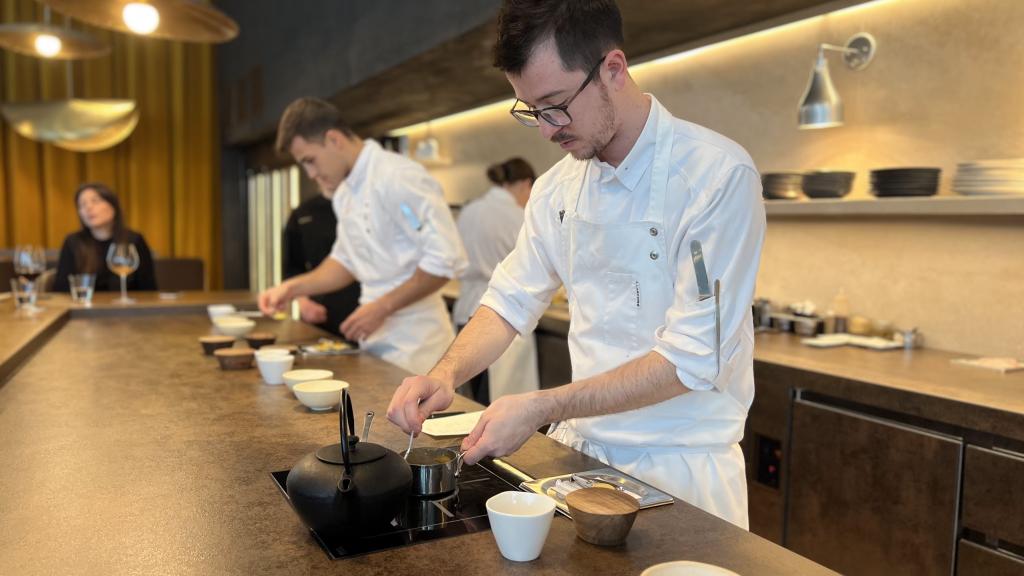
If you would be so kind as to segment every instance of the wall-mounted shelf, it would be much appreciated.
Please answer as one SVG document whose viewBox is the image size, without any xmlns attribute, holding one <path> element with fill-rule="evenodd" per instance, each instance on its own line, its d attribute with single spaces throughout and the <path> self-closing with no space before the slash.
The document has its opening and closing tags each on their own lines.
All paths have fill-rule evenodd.
<svg viewBox="0 0 1024 576">
<path fill-rule="evenodd" d="M 911 197 L 903 198 L 867 198 L 832 200 L 765 200 L 766 214 L 770 217 L 799 217 L 822 216 L 838 217 L 855 216 L 1024 216 L 1024 195 L 1011 197 L 1003 196 L 970 197 L 966 196 L 940 196 L 920 198 Z"/>
</svg>

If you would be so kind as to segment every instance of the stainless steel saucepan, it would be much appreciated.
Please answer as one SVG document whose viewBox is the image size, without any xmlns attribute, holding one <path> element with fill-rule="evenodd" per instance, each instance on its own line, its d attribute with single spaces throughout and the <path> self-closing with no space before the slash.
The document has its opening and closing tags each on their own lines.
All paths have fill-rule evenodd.
<svg viewBox="0 0 1024 576">
<path fill-rule="evenodd" d="M 413 476 L 412 494 L 418 496 L 434 496 L 449 493 L 455 490 L 457 481 L 461 468 L 464 454 L 451 448 L 425 447 L 417 447 L 410 450 L 406 459 L 411 469 Z"/>
</svg>

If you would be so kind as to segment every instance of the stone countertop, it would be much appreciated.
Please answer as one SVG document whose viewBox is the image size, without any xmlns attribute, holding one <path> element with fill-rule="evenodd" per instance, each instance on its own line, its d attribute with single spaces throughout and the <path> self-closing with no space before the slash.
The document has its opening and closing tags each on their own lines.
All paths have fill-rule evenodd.
<svg viewBox="0 0 1024 576">
<path fill-rule="evenodd" d="M 304 454 L 332 441 L 337 427 L 337 412 L 312 413 L 296 401 L 286 387 L 263 385 L 256 370 L 222 372 L 213 357 L 202 356 L 197 338 L 212 329 L 205 315 L 78 317 L 67 320 L 0 389 L 0 449 L 6 464 L 0 471 L 0 574 L 274 574 L 278 573 L 399 574 L 583 574 L 639 574 L 647 565 L 681 558 L 715 563 L 744 574 L 830 574 L 817 564 L 682 502 L 640 513 L 626 546 L 598 548 L 577 539 L 570 521 L 556 516 L 542 556 L 532 563 L 517 564 L 502 559 L 489 531 L 338 561 L 329 561 L 275 487 L 269 473 L 288 468 Z M 349 381 L 356 411 L 384 413 L 392 391 L 406 374 L 396 367 L 363 354 L 305 360 L 301 366 L 331 368 L 337 377 Z M 537 477 L 590 468 L 597 462 L 538 434 L 506 461 Z M 314 341 L 322 333 L 289 321 L 260 320 L 258 328 L 274 331 L 290 342 Z M 396 449 L 405 445 L 405 435 L 379 416 L 373 428 L 374 440 Z M 458 396 L 452 409 L 471 410 L 479 406 Z M 424 438 L 420 443 L 449 444 Z"/>
</svg>

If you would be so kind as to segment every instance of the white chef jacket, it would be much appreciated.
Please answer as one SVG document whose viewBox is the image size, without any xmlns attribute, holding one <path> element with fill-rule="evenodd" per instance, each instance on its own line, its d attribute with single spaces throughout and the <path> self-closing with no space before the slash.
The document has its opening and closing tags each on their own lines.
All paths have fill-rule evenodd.
<svg viewBox="0 0 1024 576">
<path fill-rule="evenodd" d="M 524 210 L 517 203 L 512 193 L 503 188 L 494 186 L 481 197 L 465 206 L 458 217 L 457 226 L 468 255 L 469 266 L 460 278 L 460 293 L 453 308 L 453 320 L 457 326 L 465 325 L 476 310 L 495 268 L 513 249 L 524 219 Z M 504 395 L 537 390 L 539 386 L 536 345 L 533 333 L 517 336 L 503 354 L 488 369 L 489 398 L 492 402 Z"/>
<path fill-rule="evenodd" d="M 435 276 L 455 278 L 466 268 L 467 260 L 450 211 L 445 203 L 440 185 L 421 165 L 405 157 L 383 149 L 373 140 L 366 141 L 349 175 L 339 186 L 333 198 L 333 207 L 338 220 L 337 237 L 330 255 L 349 270 L 362 285 L 360 304 L 376 300 L 409 279 L 417 268 Z M 446 307 L 438 291 L 393 313 L 378 330 L 361 342 L 362 348 L 414 373 L 426 373 L 440 357 L 454 338 Z"/>
<path fill-rule="evenodd" d="M 494 186 L 478 199 L 467 204 L 461 211 L 456 224 L 468 257 L 468 266 L 460 278 L 460 295 L 453 308 L 453 319 L 456 325 L 465 325 L 477 308 L 495 268 L 513 249 L 524 220 L 524 210 L 516 202 L 512 194 L 503 188 Z"/>
<path fill-rule="evenodd" d="M 652 107 L 646 124 L 634 147 L 617 168 L 595 159 L 581 163 L 567 156 L 536 181 L 526 212 L 525 223 L 514 251 L 496 270 L 481 303 L 495 310 L 521 333 L 532 331 L 560 283 L 567 286 L 571 317 L 569 341 L 574 381 L 603 373 L 632 358 L 615 354 L 628 339 L 660 354 L 674 364 L 678 378 L 691 392 L 652 406 L 613 415 L 569 420 L 554 428 L 552 436 L 742 526 L 746 526 L 746 499 L 742 456 L 737 445 L 742 436 L 745 418 L 753 397 L 753 335 L 750 304 L 752 300 L 765 227 L 760 178 L 749 155 L 736 143 L 710 130 L 674 117 L 652 97 Z M 652 166 L 660 126 L 671 144 L 664 198 L 650 232 L 654 247 L 639 257 L 668 258 L 671 286 L 662 324 L 636 334 L 617 332 L 595 338 L 593 327 L 611 315 L 620 328 L 623 316 L 651 301 L 643 281 L 608 284 L 603 292 L 588 286 L 589 293 L 609 294 L 603 301 L 578 301 L 568 266 L 574 257 L 565 243 L 567 213 L 598 227 L 634 225 L 648 216 Z M 691 240 L 701 241 L 708 278 L 721 280 L 721 367 L 716 360 L 714 299 L 700 301 L 690 248 Z M 716 487 L 719 479 L 731 492 L 723 496 Z M 575 190 L 580 191 L 574 206 L 566 206 Z M 680 457 L 686 462 L 674 469 Z"/>
</svg>

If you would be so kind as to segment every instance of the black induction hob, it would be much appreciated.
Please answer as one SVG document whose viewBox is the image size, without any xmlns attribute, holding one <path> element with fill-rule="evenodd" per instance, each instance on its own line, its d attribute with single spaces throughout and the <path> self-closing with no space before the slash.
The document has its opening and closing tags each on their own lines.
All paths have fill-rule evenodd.
<svg viewBox="0 0 1024 576">
<path fill-rule="evenodd" d="M 331 559 L 336 560 L 449 537 L 478 532 L 490 529 L 485 502 L 492 496 L 504 491 L 517 490 L 516 486 L 487 467 L 486 462 L 462 468 L 457 488 L 454 492 L 442 497 L 430 498 L 408 497 L 401 513 L 394 519 L 389 527 L 370 533 L 339 536 L 324 536 L 310 529 L 312 535 Z M 288 500 L 286 488 L 287 470 L 271 473 L 272 477 L 284 497 Z"/>
</svg>

